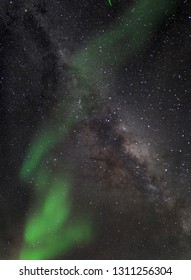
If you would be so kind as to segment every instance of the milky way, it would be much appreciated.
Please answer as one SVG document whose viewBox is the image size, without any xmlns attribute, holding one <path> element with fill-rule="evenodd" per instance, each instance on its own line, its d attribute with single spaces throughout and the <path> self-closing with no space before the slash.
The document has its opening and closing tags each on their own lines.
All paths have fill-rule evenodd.
<svg viewBox="0 0 191 280">
<path fill-rule="evenodd" d="M 185 1 L 124 1 L 55 1 L 29 0 L 31 1 L 2 2 L 0 9 L 1 15 L 1 108 L 1 165 L 2 175 L 0 193 L 1 226 L 0 235 L 0 259 L 187 259 L 191 257 L 190 235 L 191 231 L 190 184 L 190 82 L 190 5 Z"/>
</svg>

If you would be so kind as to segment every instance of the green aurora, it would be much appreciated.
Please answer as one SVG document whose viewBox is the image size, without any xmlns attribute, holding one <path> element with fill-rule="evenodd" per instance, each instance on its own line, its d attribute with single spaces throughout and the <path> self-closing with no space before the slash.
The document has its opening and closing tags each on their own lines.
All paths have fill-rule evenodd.
<svg viewBox="0 0 191 280">
<path fill-rule="evenodd" d="M 109 5 L 112 6 L 112 1 L 110 0 L 108 0 Z"/>
<path fill-rule="evenodd" d="M 101 98 L 105 98 L 107 93 L 103 91 L 97 100 L 93 95 L 93 88 L 99 88 L 98 84 L 103 84 L 110 80 L 125 62 L 131 57 L 148 45 L 153 35 L 165 18 L 170 14 L 175 11 L 180 1 L 158 0 L 140 0 L 124 12 L 123 21 L 119 22 L 102 35 L 96 35 L 89 43 L 86 48 L 79 50 L 73 57 L 70 64 L 72 69 L 77 73 L 80 86 L 72 89 L 70 94 L 71 98 L 58 108 L 58 112 L 52 115 L 52 119 L 51 123 L 44 124 L 39 135 L 34 138 L 29 149 L 20 172 L 20 181 L 27 186 L 32 179 L 35 199 L 32 210 L 28 214 L 28 218 L 24 227 L 23 242 L 19 256 L 19 259 L 29 259 L 34 260 L 49 259 L 53 259 L 68 252 L 79 244 L 91 242 L 96 234 L 94 231 L 88 218 L 81 216 L 76 223 L 72 216 L 71 193 L 72 179 L 76 174 L 63 174 L 51 173 L 45 168 L 45 163 L 53 149 L 60 143 L 65 141 L 70 131 L 83 120 L 92 111 L 94 107 L 98 107 L 101 102 Z M 82 101 L 82 107 L 77 106 L 77 101 L 80 97 Z M 107 69 L 110 69 L 111 76 L 103 75 L 103 72 L 107 73 Z M 113 2 L 108 0 L 110 7 Z"/>
</svg>

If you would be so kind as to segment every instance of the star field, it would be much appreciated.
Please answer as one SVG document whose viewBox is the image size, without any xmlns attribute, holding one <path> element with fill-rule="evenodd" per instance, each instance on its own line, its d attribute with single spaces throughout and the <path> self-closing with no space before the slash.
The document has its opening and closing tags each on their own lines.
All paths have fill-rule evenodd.
<svg viewBox="0 0 191 280">
<path fill-rule="evenodd" d="M 0 155 L 1 173 L 0 200 L 0 259 L 190 259 L 191 255 L 190 237 L 191 231 L 191 187 L 190 183 L 191 155 L 191 99 L 190 95 L 191 83 L 190 55 L 191 39 L 191 7 L 189 1 L 168 0 L 156 1 L 127 1 L 123 0 L 107 1 L 84 0 L 80 1 L 19 0 L 19 1 L 3 1 L 0 5 L 0 86 L 1 90 L 0 101 L 1 151 Z"/>
</svg>

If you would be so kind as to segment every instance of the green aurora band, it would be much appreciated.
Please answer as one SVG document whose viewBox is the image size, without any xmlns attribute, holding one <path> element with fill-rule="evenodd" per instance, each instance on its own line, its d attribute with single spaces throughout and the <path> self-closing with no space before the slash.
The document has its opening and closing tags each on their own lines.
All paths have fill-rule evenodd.
<svg viewBox="0 0 191 280">
<path fill-rule="evenodd" d="M 112 6 L 112 1 L 110 0 L 108 0 L 109 5 Z"/>
<path fill-rule="evenodd" d="M 86 48 L 78 51 L 72 59 L 70 64 L 72 71 L 77 74 L 79 85 L 71 89 L 70 98 L 58 108 L 57 113 L 52 115 L 51 123 L 42 125 L 41 133 L 35 138 L 31 144 L 20 172 L 20 176 L 21 182 L 27 185 L 32 179 L 35 195 L 33 209 L 28 215 L 24 230 L 23 242 L 19 256 L 19 259 L 29 259 L 33 260 L 48 259 L 54 259 L 60 255 L 68 252 L 78 244 L 90 242 L 93 240 L 95 234 L 92 228 L 89 218 L 81 216 L 76 222 L 72 215 L 71 194 L 72 179 L 76 174 L 64 174 L 50 173 L 46 167 L 45 163 L 53 150 L 59 143 L 64 142 L 72 129 L 85 119 L 85 117 L 101 103 L 101 99 L 106 97 L 107 91 L 100 90 L 102 85 L 112 79 L 111 72 L 113 76 L 127 60 L 148 45 L 148 44 L 164 19 L 170 14 L 175 11 L 181 0 L 172 1 L 168 0 L 139 0 L 129 9 L 125 11 L 122 22 L 116 22 L 115 26 L 100 36 L 95 36 Z M 94 96 L 95 88 L 100 94 L 99 98 Z M 79 98 L 82 100 L 82 106 L 77 106 Z M 110 69 L 110 75 L 107 76 L 107 69 Z M 108 1 L 111 6 L 111 1 Z"/>
</svg>

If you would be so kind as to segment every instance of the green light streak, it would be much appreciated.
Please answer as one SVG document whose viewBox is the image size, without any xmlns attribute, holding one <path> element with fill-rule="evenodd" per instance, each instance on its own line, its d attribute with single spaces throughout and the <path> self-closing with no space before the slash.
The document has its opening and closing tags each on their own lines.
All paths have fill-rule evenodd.
<svg viewBox="0 0 191 280">
<path fill-rule="evenodd" d="M 92 234 L 87 220 L 80 219 L 79 223 L 73 222 L 69 224 L 68 220 L 70 216 L 71 209 L 70 196 L 69 194 L 70 186 L 66 180 L 59 178 L 59 180 L 54 180 L 50 185 L 48 191 L 41 195 L 40 200 L 42 199 L 41 206 L 33 211 L 26 224 L 25 229 L 24 238 L 25 242 L 20 254 L 19 259 L 29 259 L 33 260 L 50 259 L 62 253 L 62 254 L 68 252 L 74 245 L 82 242 L 86 242 L 92 238 Z M 47 180 L 47 174 L 42 174 L 42 178 L 37 177 L 37 184 L 44 185 Z M 37 192 L 38 196 L 41 193 Z"/>
<path fill-rule="evenodd" d="M 69 174 L 52 174 L 46 168 L 46 162 L 49 158 L 50 153 L 60 142 L 64 143 L 70 131 L 77 125 L 86 118 L 88 114 L 98 107 L 101 102 L 101 98 L 106 96 L 107 92 L 103 86 L 117 73 L 123 63 L 127 63 L 128 59 L 146 47 L 159 27 L 161 23 L 170 13 L 174 12 L 180 1 L 158 0 L 141 0 L 135 2 L 134 6 L 130 10 L 126 10 L 123 16 L 123 20 L 110 29 L 102 35 L 94 37 L 87 47 L 77 52 L 72 59 L 71 64 L 71 70 L 76 74 L 79 84 L 70 89 L 70 93 L 69 97 L 65 103 L 57 108 L 57 113 L 52 114 L 51 123 L 43 125 L 40 133 L 32 142 L 20 172 L 20 178 L 23 183 L 27 184 L 33 180 L 36 202 L 26 222 L 24 233 L 24 239 L 19 258 L 22 259 L 50 259 L 55 258 L 60 254 L 68 252 L 78 244 L 92 240 L 93 236 L 89 220 L 80 215 L 78 223 L 68 221 L 73 221 L 72 207 L 70 194 L 71 192 L 71 183 L 65 179 Z M 81 107 L 78 103 L 79 97 L 81 100 Z M 112 0 L 107 2 L 112 6 Z M 97 94 L 100 90 L 101 95 Z M 75 175 L 70 174 L 71 177 Z M 96 89 L 96 95 L 94 93 Z"/>
<path fill-rule="evenodd" d="M 42 209 L 40 209 L 39 213 L 33 215 L 26 226 L 25 237 L 26 242 L 31 243 L 37 243 L 38 241 L 43 239 L 46 234 L 54 233 L 62 224 L 66 222 L 67 218 L 69 217 L 70 209 L 69 197 L 68 190 L 68 186 L 63 184 L 64 180 L 59 182 L 54 182 L 51 187 L 51 191 L 48 193 L 43 205 L 42 204 Z"/>
<path fill-rule="evenodd" d="M 110 0 L 108 0 L 109 5 L 112 6 L 112 1 Z"/>
<path fill-rule="evenodd" d="M 56 234 L 54 233 L 46 235 L 46 231 L 44 234 L 44 239 L 39 242 L 35 243 L 25 244 L 25 246 L 21 252 L 20 256 L 20 260 L 44 260 L 48 258 L 54 257 L 60 254 L 63 254 L 63 252 L 68 252 L 71 248 L 71 244 L 73 248 L 73 246 L 84 242 L 86 243 L 91 237 L 92 234 L 88 225 L 86 222 L 81 221 L 79 224 L 67 225 L 66 228 L 61 228 L 61 230 L 57 231 Z"/>
<path fill-rule="evenodd" d="M 79 217 L 78 224 L 72 222 L 68 225 L 68 220 L 72 221 L 71 212 L 71 202 L 70 194 L 71 184 L 66 181 L 61 174 L 51 174 L 46 167 L 46 162 L 50 152 L 60 141 L 64 141 L 67 137 L 69 130 L 77 124 L 84 118 L 84 114 L 88 112 L 89 96 L 84 95 L 83 100 L 84 109 L 82 110 L 80 106 L 76 108 L 76 99 L 72 97 L 69 98 L 67 103 L 63 105 L 57 115 L 52 117 L 51 125 L 42 128 L 42 132 L 32 143 L 25 161 L 21 169 L 20 175 L 21 181 L 27 183 L 32 179 L 34 182 L 36 202 L 33 210 L 29 216 L 25 226 L 24 237 L 24 243 L 21 250 L 19 259 L 53 259 L 61 253 L 65 253 L 80 243 L 86 243 L 92 239 L 93 234 L 90 225 L 89 218 Z M 85 84 L 81 86 L 81 93 L 88 86 Z M 63 118 L 61 124 L 57 122 L 57 118 L 62 118 Z M 77 96 L 76 89 L 73 89 L 73 96 Z"/>
</svg>

